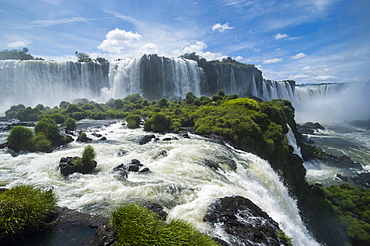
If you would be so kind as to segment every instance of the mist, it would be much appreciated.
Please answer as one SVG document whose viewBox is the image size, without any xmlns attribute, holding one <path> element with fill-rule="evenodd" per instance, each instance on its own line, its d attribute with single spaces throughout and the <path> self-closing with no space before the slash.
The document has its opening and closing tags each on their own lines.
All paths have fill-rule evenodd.
<svg viewBox="0 0 370 246">
<path fill-rule="evenodd" d="M 370 120 L 370 80 L 365 83 L 348 83 L 344 89 L 337 92 L 332 92 L 325 95 L 315 95 L 306 100 L 294 103 L 296 110 L 296 121 L 301 123 L 311 121 L 311 122 L 330 123 L 339 123 L 344 121 L 365 120 Z"/>
</svg>

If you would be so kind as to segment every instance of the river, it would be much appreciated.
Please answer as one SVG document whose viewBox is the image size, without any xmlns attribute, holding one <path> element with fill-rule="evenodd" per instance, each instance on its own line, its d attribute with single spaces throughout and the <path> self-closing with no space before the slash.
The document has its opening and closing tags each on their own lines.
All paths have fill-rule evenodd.
<svg viewBox="0 0 370 246">
<path fill-rule="evenodd" d="M 52 188 L 58 198 L 58 205 L 66 207 L 87 213 L 107 216 L 123 202 L 146 200 L 156 202 L 164 206 L 169 218 L 178 218 L 189 222 L 202 232 L 230 241 L 223 231 L 213 230 L 202 220 L 209 205 L 218 198 L 228 196 L 239 195 L 250 199 L 279 223 L 280 228 L 290 237 L 296 245 L 318 245 L 307 230 L 300 217 L 295 200 L 290 197 L 287 189 L 270 166 L 268 162 L 255 155 L 238 150 L 217 141 L 189 133 L 190 138 L 183 138 L 176 134 L 157 135 L 159 141 L 152 141 L 144 145 L 138 145 L 138 140 L 146 134 L 141 128 L 132 130 L 125 127 L 122 121 L 110 122 L 104 121 L 83 120 L 79 122 L 79 128 L 84 127 L 89 137 L 93 138 L 91 144 L 97 153 L 96 159 L 98 163 L 96 170 L 91 174 L 74 173 L 66 178 L 61 175 L 58 168 L 60 158 L 66 156 L 81 156 L 86 144 L 74 142 L 51 153 L 22 153 L 14 157 L 6 150 L 0 150 L 0 186 L 10 188 L 16 185 L 25 184 L 30 184 L 46 188 Z M 122 163 L 127 164 L 133 159 L 137 159 L 152 171 L 148 174 L 130 173 L 127 179 L 122 178 L 113 172 L 113 168 Z M 92 135 L 94 131 L 106 137 L 107 141 L 102 141 Z M 0 132 L 0 143 L 5 142 L 8 132 Z M 217 163 L 220 168 L 216 169 L 209 166 L 210 161 Z M 126 155 L 119 156 L 120 150 L 128 151 Z M 166 154 L 153 158 L 165 149 Z M 169 141 L 163 141 L 164 137 L 174 139 Z M 230 163 L 236 164 L 235 170 Z"/>
</svg>

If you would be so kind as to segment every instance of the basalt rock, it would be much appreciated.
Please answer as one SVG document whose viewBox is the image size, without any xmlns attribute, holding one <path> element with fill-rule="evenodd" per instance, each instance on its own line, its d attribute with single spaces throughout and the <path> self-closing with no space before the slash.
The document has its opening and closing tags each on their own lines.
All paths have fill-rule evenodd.
<svg viewBox="0 0 370 246">
<path fill-rule="evenodd" d="M 132 159 L 130 163 L 126 165 L 125 164 L 121 164 L 113 168 L 113 171 L 119 175 L 119 177 L 126 178 L 127 178 L 129 173 L 132 172 L 140 173 L 142 174 L 151 172 L 149 168 L 145 167 L 144 166 L 140 161 L 136 159 Z"/>
<path fill-rule="evenodd" d="M 236 196 L 234 197 L 228 197 L 220 198 L 210 205 L 203 220 L 209 223 L 212 227 L 221 226 L 223 230 L 227 233 L 228 238 L 227 240 L 229 245 L 267 245 L 272 246 L 287 245 L 286 242 L 279 238 L 278 233 L 280 230 L 278 223 L 273 220 L 269 215 L 248 199 L 240 196 Z"/>
<path fill-rule="evenodd" d="M 97 166 L 97 162 L 94 160 L 93 160 L 89 163 L 83 163 L 80 165 L 75 165 L 76 160 L 80 157 L 74 156 L 76 157 L 71 157 L 67 156 L 69 157 L 62 157 L 59 164 L 60 171 L 62 175 L 66 176 L 73 173 L 78 172 L 83 174 L 87 174 L 92 172 L 95 167 Z"/>
<path fill-rule="evenodd" d="M 303 134 L 313 134 L 320 129 L 321 130 L 325 130 L 325 127 L 324 127 L 320 124 L 318 122 L 314 123 L 312 122 L 308 122 L 302 125 L 298 125 L 297 127 L 298 131 L 302 133 Z"/>
<path fill-rule="evenodd" d="M 142 145 L 143 145 L 151 141 L 151 140 L 156 138 L 154 134 L 149 134 L 151 135 L 146 135 L 139 140 L 139 144 Z"/>
</svg>

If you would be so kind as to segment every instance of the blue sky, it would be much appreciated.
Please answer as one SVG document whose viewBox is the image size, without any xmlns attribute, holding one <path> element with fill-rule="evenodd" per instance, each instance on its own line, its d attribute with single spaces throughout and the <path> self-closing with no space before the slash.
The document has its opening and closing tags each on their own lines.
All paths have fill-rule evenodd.
<svg viewBox="0 0 370 246">
<path fill-rule="evenodd" d="M 370 0 L 364 0 L 236 0 L 207 0 L 203 1 L 177 0 L 97 0 L 93 1 L 83 0 L 0 0 L 0 50 L 28 47 L 31 54 L 49 60 L 63 61 L 68 60 L 76 60 L 75 51 L 88 53 L 93 59 L 98 56 L 113 59 L 140 56 L 145 53 L 156 53 L 163 56 L 176 57 L 185 53 L 195 52 L 208 60 L 219 59 L 229 56 L 241 62 L 254 64 L 262 71 L 265 78 L 276 80 L 293 79 L 298 83 L 365 82 L 370 79 Z"/>
</svg>

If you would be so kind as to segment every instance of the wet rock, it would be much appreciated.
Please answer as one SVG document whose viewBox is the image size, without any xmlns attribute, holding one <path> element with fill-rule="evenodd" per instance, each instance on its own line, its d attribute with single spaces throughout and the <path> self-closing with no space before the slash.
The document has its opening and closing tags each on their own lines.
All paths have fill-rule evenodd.
<svg viewBox="0 0 370 246">
<path fill-rule="evenodd" d="M 179 140 L 178 138 L 174 137 L 165 137 L 167 138 L 163 138 L 162 141 L 166 141 Z"/>
<path fill-rule="evenodd" d="M 100 216 L 81 213 L 77 211 L 66 208 L 58 208 L 56 212 L 55 217 L 51 224 L 52 226 L 42 231 L 33 233 L 24 238 L 24 245 L 68 245 L 105 246 L 114 245 L 116 238 L 114 237 L 114 233 L 112 229 L 109 225 L 109 221 L 107 218 Z"/>
<path fill-rule="evenodd" d="M 128 177 L 128 173 L 127 166 L 123 164 L 121 164 L 113 168 L 113 171 L 119 175 L 121 177 L 126 178 Z"/>
<path fill-rule="evenodd" d="M 95 132 L 90 135 L 92 135 L 98 138 L 101 138 L 102 136 L 103 135 Z"/>
<path fill-rule="evenodd" d="M 153 211 L 157 214 L 159 219 L 165 221 L 166 221 L 168 215 L 167 212 L 164 211 L 164 207 L 156 203 L 148 201 L 145 201 L 143 204 L 143 206 Z"/>
<path fill-rule="evenodd" d="M 297 126 L 297 130 L 303 134 L 313 134 L 320 129 L 321 130 L 325 130 L 325 127 L 324 127 L 320 124 L 318 122 L 314 123 L 312 122 L 308 122 L 302 125 L 299 125 Z"/>
<path fill-rule="evenodd" d="M 228 240 L 231 245 L 273 245 L 271 246 L 288 245 L 278 237 L 278 232 L 280 229 L 277 222 L 275 222 L 269 215 L 248 199 L 240 196 L 236 196 L 234 197 L 226 197 L 218 199 L 208 207 L 207 212 L 203 220 L 209 223 L 212 227 L 216 228 L 216 226 L 221 227 L 228 235 Z"/>
<path fill-rule="evenodd" d="M 348 181 L 348 177 L 344 176 L 340 174 L 336 174 L 336 178 L 343 181 Z"/>
<path fill-rule="evenodd" d="M 151 173 L 151 170 L 148 168 L 147 167 L 143 168 L 143 169 L 139 171 L 139 173 L 146 174 L 147 173 Z"/>
<path fill-rule="evenodd" d="M 182 133 L 179 135 L 183 138 L 190 138 L 189 134 L 187 133 L 189 132 L 184 132 L 186 133 Z"/>
<path fill-rule="evenodd" d="M 166 157 L 168 154 L 166 150 L 162 150 L 159 152 L 154 156 L 153 155 L 153 159 L 156 159 L 161 156 Z"/>
<path fill-rule="evenodd" d="M 100 137 L 100 141 L 106 141 L 108 139 L 106 137 L 102 137 L 101 139 Z"/>
<path fill-rule="evenodd" d="M 4 148 L 8 147 L 9 143 L 7 142 L 3 143 L 0 144 L 0 149 L 4 149 Z"/>
<path fill-rule="evenodd" d="M 151 141 L 151 140 L 156 138 L 154 134 L 149 134 L 151 135 L 145 135 L 144 138 L 143 136 L 139 142 L 140 145 L 143 145 Z"/>
<path fill-rule="evenodd" d="M 361 173 L 356 176 L 350 178 L 355 182 L 355 183 L 366 188 L 370 188 L 370 173 L 368 172 L 364 173 Z"/>
<path fill-rule="evenodd" d="M 121 149 L 123 150 L 119 150 L 117 154 L 117 155 L 121 157 L 122 156 L 124 156 L 128 154 L 130 152 L 126 150 Z"/>
<path fill-rule="evenodd" d="M 59 164 L 60 171 L 62 175 L 66 176 L 73 173 L 78 172 L 83 174 L 87 174 L 92 172 L 95 167 L 97 166 L 97 162 L 94 160 L 93 160 L 89 163 L 85 163 L 81 165 L 75 166 L 75 164 L 76 160 L 80 157 L 74 156 L 76 157 L 72 157 L 66 156 L 68 157 L 62 157 Z"/>
</svg>

